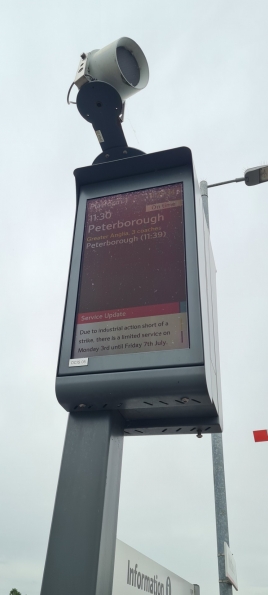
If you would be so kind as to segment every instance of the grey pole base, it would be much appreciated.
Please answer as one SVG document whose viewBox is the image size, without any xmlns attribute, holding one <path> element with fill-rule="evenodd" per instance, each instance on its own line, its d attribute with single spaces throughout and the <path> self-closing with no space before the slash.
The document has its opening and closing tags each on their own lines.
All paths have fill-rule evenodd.
<svg viewBox="0 0 268 595">
<path fill-rule="evenodd" d="M 69 416 L 53 516 L 41 591 L 41 595 L 112 595 L 112 590 L 116 536 L 123 446 L 123 427 L 122 418 L 118 412 L 101 412 L 94 414 L 80 413 Z"/>
<path fill-rule="evenodd" d="M 216 519 L 217 542 L 218 562 L 219 586 L 220 595 L 232 595 L 232 585 L 227 581 L 225 573 L 225 566 L 224 543 L 225 541 L 229 546 L 229 536 L 228 523 L 227 504 L 224 467 L 223 449 L 222 434 L 211 434 L 212 446 L 212 455 L 213 465 L 214 487 L 215 505 Z"/>
</svg>

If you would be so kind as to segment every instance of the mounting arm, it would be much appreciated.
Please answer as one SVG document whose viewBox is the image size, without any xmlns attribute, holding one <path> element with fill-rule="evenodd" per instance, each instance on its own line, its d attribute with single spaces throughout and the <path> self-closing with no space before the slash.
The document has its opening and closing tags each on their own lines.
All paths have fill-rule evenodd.
<svg viewBox="0 0 268 595">
<path fill-rule="evenodd" d="M 77 107 L 79 112 L 84 119 L 92 124 L 95 131 L 102 150 L 102 153 L 94 160 L 93 164 L 144 154 L 142 151 L 128 146 L 122 128 L 122 120 L 120 117 L 123 112 L 123 103 L 120 95 L 114 87 L 108 83 L 100 81 L 93 81 L 84 84 L 79 91 L 77 97 Z"/>
</svg>

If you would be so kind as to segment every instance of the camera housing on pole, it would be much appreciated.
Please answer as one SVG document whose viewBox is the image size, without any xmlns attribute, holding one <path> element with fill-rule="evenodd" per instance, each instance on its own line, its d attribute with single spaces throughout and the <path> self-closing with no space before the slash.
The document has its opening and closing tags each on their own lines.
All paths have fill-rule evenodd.
<svg viewBox="0 0 268 595">
<path fill-rule="evenodd" d="M 138 44 L 128 37 L 122 37 L 101 49 L 82 54 L 74 82 L 79 89 L 89 80 L 99 80 L 111 84 L 118 92 L 123 101 L 145 88 L 149 80 L 149 67 L 145 56 Z"/>
<path fill-rule="evenodd" d="M 75 84 L 79 90 L 76 103 L 79 112 L 85 120 L 92 124 L 103 152 L 94 162 L 95 163 L 143 154 L 140 150 L 128 146 L 121 125 L 123 120 L 126 100 L 130 97 L 146 87 L 149 79 L 149 70 L 147 61 L 140 47 L 131 39 L 127 37 L 122 37 L 101 49 L 82 54 L 74 81 L 71 87 Z M 67 99 L 69 104 L 69 92 Z"/>
<path fill-rule="evenodd" d="M 77 190 L 77 211 L 56 386 L 57 397 L 62 406 L 70 412 L 119 411 L 124 420 L 125 433 L 134 435 L 151 434 L 205 433 L 220 432 L 222 428 L 220 374 L 218 345 L 215 267 L 198 184 L 194 172 L 191 151 L 185 147 L 81 168 L 75 171 Z"/>
</svg>

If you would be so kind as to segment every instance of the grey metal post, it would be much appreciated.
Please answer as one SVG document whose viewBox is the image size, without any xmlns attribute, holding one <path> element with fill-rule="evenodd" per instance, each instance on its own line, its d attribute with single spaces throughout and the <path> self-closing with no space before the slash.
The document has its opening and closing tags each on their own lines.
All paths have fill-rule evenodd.
<svg viewBox="0 0 268 595">
<path fill-rule="evenodd" d="M 41 591 L 41 595 L 111 595 L 112 591 L 116 535 L 123 446 L 123 429 L 122 418 L 118 412 L 107 411 L 93 414 L 82 413 L 70 414 L 67 429 L 51 528 Z"/>
<path fill-rule="evenodd" d="M 227 504 L 225 480 L 224 464 L 223 447 L 222 434 L 211 434 L 214 484 L 215 511 L 216 519 L 217 547 L 218 562 L 219 588 L 220 595 L 232 595 L 232 585 L 226 580 L 225 571 L 224 543 L 225 541 L 229 546 L 229 536 L 228 523 Z M 208 227 L 210 230 L 209 219 L 208 196 L 207 182 L 203 180 L 200 184 L 200 188 L 204 211 Z"/>
</svg>

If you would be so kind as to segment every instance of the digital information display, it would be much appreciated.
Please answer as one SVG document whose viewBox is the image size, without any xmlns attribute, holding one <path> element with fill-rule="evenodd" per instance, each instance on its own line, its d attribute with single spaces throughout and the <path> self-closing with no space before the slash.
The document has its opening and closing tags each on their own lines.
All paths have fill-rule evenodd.
<svg viewBox="0 0 268 595">
<path fill-rule="evenodd" d="M 108 196 L 87 201 L 80 280 L 72 357 L 75 358 L 169 350 L 189 348 L 188 327 L 184 227 L 183 182 Z"/>
</svg>

